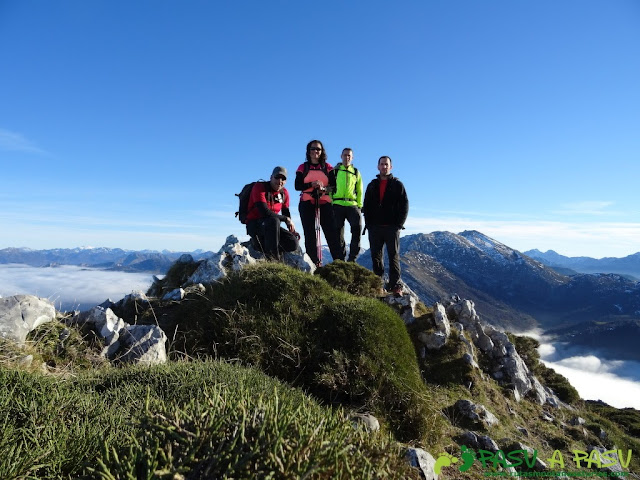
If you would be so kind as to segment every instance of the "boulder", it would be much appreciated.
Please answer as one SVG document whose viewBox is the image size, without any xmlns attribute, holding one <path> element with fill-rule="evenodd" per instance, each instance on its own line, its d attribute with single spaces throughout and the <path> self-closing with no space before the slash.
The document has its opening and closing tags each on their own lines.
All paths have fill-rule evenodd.
<svg viewBox="0 0 640 480">
<path fill-rule="evenodd" d="M 428 452 L 422 449 L 410 447 L 407 451 L 405 457 L 411 466 L 418 468 L 421 472 L 425 480 L 437 480 L 438 476 L 434 471 L 436 462 L 435 458 Z"/>
<path fill-rule="evenodd" d="M 499 421 L 496 416 L 489 411 L 486 407 L 480 404 L 476 404 L 466 399 L 460 399 L 455 403 L 454 408 L 467 419 L 476 424 L 479 424 L 488 429 L 499 423 Z"/>
<path fill-rule="evenodd" d="M 598 471 L 602 472 L 606 472 L 613 475 L 607 475 L 610 476 L 624 478 L 620 475 L 623 471 L 617 451 L 609 452 L 605 458 L 604 453 L 609 449 L 599 446 L 589 446 L 588 451 L 591 455 L 593 451 L 597 451 L 598 455 L 601 465 L 606 465 L 612 461 L 616 462 L 614 465 L 598 468 Z"/>
<path fill-rule="evenodd" d="M 81 312 L 73 317 L 69 322 L 77 325 L 89 324 L 98 335 L 103 339 L 105 346 L 102 352 L 102 356 L 113 361 L 149 364 L 165 363 L 167 359 L 166 352 L 166 344 L 167 338 L 164 332 L 158 327 L 154 325 L 129 325 L 120 318 L 109 308 L 105 309 L 98 306 L 86 312 Z"/>
<path fill-rule="evenodd" d="M 18 344 L 23 345 L 29 332 L 41 325 L 56 319 L 56 313 L 55 308 L 50 300 L 30 295 L 16 295 L 10 297 L 0 298 L 0 337 L 10 340 Z"/>
<path fill-rule="evenodd" d="M 127 363 L 135 363 L 147 365 L 163 364 L 167 362 L 166 344 L 167 338 L 163 330 L 155 325 L 134 325 L 125 327 L 120 334 L 121 343 L 121 347 L 120 351 L 125 351 L 117 356 L 118 360 Z"/>
<path fill-rule="evenodd" d="M 363 414 L 356 414 L 352 415 L 351 420 L 355 428 L 360 427 L 364 428 L 367 432 L 375 432 L 380 430 L 380 424 L 377 418 L 369 413 Z"/>
<path fill-rule="evenodd" d="M 434 319 L 436 330 L 443 333 L 447 338 L 451 332 L 451 328 L 450 323 L 443 305 L 437 302 L 434 306 Z"/>
</svg>

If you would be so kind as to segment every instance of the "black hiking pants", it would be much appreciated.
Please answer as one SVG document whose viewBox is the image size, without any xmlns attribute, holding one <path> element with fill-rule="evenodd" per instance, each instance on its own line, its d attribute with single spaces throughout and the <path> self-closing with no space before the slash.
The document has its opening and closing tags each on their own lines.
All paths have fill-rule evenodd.
<svg viewBox="0 0 640 480">
<path fill-rule="evenodd" d="M 256 239 L 267 259 L 280 260 L 280 252 L 292 252 L 298 249 L 298 240 L 296 236 L 287 229 L 280 227 L 281 220 L 276 217 L 266 217 L 250 221 L 247 225 L 247 233 L 252 237 Z"/>
<path fill-rule="evenodd" d="M 314 202 L 310 201 L 301 201 L 299 204 L 299 212 L 304 234 L 305 248 L 307 254 L 315 265 L 319 265 L 319 259 L 317 253 L 317 249 L 315 225 L 315 215 L 316 207 Z M 319 205 L 320 215 L 320 224 L 333 259 L 340 259 L 341 251 L 335 223 L 332 204 L 327 203 Z"/>
<path fill-rule="evenodd" d="M 387 254 L 389 261 L 389 283 L 388 288 L 392 289 L 399 283 L 401 274 L 399 252 L 399 236 L 400 230 L 395 226 L 382 226 L 374 225 L 367 227 L 369 234 L 369 239 L 371 256 L 373 267 L 373 272 L 381 278 L 384 274 L 384 268 L 383 247 L 386 246 Z"/>
<path fill-rule="evenodd" d="M 360 209 L 356 206 L 345 206 L 337 204 L 333 204 L 336 227 L 338 232 L 342 256 L 341 254 L 340 260 L 346 260 L 346 244 L 344 236 L 344 229 L 345 219 L 350 225 L 351 238 L 348 261 L 355 261 L 360 251 L 360 243 L 362 228 L 362 219 Z"/>
</svg>

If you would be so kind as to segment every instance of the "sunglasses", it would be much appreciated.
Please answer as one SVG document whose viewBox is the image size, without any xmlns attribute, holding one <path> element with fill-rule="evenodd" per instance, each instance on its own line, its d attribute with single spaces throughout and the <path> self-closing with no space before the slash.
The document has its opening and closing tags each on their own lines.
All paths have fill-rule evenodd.
<svg viewBox="0 0 640 480">
<path fill-rule="evenodd" d="M 310 147 L 309 150 L 312 151 L 322 151 L 322 148 L 316 147 Z"/>
<path fill-rule="evenodd" d="M 286 177 L 282 175 L 276 175 L 275 178 L 281 180 L 286 181 Z"/>
</svg>

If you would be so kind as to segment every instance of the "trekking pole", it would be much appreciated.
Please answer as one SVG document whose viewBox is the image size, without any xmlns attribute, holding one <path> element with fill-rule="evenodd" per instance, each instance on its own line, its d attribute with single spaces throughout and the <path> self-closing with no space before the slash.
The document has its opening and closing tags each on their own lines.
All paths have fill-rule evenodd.
<svg viewBox="0 0 640 480">
<path fill-rule="evenodd" d="M 320 214 L 319 205 L 319 190 L 314 190 L 315 202 L 315 219 L 316 241 L 318 263 L 317 267 L 322 265 L 322 257 L 321 234 Z"/>
</svg>

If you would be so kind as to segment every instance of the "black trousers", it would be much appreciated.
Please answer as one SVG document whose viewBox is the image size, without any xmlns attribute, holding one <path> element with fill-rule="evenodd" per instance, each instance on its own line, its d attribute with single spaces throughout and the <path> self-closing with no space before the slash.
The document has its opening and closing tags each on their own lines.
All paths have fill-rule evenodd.
<svg viewBox="0 0 640 480">
<path fill-rule="evenodd" d="M 247 233 L 252 237 L 256 238 L 263 252 L 268 259 L 280 260 L 280 252 L 292 252 L 298 249 L 298 240 L 296 236 L 287 229 L 280 227 L 281 220 L 276 217 L 265 217 L 259 219 L 250 221 L 247 225 Z"/>
<path fill-rule="evenodd" d="M 315 225 L 315 215 L 316 207 L 313 201 L 301 201 L 299 204 L 299 212 L 304 234 L 305 248 L 307 254 L 315 265 L 319 264 L 319 259 L 317 253 L 317 247 Z M 320 215 L 320 224 L 330 251 L 331 255 L 334 259 L 340 259 L 341 253 L 340 244 L 337 233 L 335 223 L 332 204 L 327 203 L 319 205 Z"/>
<path fill-rule="evenodd" d="M 348 261 L 355 261 L 360 251 L 360 241 L 362 229 L 362 219 L 360 209 L 356 206 L 345 206 L 337 204 L 333 204 L 336 227 L 338 232 L 341 250 L 341 260 L 345 260 L 346 256 L 346 244 L 344 236 L 344 224 L 346 219 L 350 226 L 351 238 Z"/>
<path fill-rule="evenodd" d="M 370 249 L 373 267 L 373 272 L 381 278 L 384 274 L 384 270 L 383 247 L 386 246 L 387 254 L 389 261 L 389 287 L 393 288 L 399 283 L 400 279 L 399 238 L 400 230 L 395 226 L 368 226 Z"/>
</svg>

